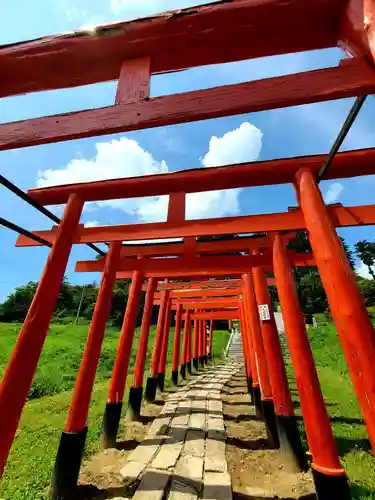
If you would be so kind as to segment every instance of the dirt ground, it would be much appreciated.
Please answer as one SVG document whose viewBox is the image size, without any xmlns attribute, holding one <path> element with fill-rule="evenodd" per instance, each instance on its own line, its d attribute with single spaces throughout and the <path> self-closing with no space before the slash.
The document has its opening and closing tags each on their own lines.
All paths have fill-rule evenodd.
<svg viewBox="0 0 375 500">
<path fill-rule="evenodd" d="M 231 379 L 223 389 L 222 393 L 224 416 L 228 434 L 226 450 L 227 463 L 232 480 L 233 500 L 245 500 L 278 499 L 289 500 L 293 499 L 308 500 L 315 500 L 314 490 L 311 473 L 290 473 L 285 470 L 282 461 L 280 451 L 268 449 L 264 423 L 256 419 L 254 407 L 249 404 L 249 396 L 247 391 L 245 375 L 240 372 Z"/>
<path fill-rule="evenodd" d="M 155 417 L 159 414 L 164 404 L 164 400 L 171 391 L 163 394 L 158 394 L 155 403 L 151 404 L 146 403 L 142 404 L 141 421 L 125 421 L 124 431 L 119 434 L 119 439 L 117 445 L 117 449 L 111 449 L 103 450 L 86 461 L 81 469 L 76 500 L 98 500 L 122 498 L 131 498 L 137 484 L 124 484 L 124 480 L 119 472 L 126 463 L 126 459 L 130 452 L 135 449 L 144 438 Z"/>
</svg>

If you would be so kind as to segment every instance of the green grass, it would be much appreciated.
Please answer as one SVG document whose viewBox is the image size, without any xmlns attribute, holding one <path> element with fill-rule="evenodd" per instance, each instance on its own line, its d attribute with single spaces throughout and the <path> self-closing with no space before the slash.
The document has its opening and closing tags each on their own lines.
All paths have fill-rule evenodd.
<svg viewBox="0 0 375 500">
<path fill-rule="evenodd" d="M 375 459 L 371 453 L 366 430 L 357 403 L 340 343 L 333 324 L 325 324 L 315 329 L 309 329 L 308 333 L 315 361 L 317 367 L 322 390 L 326 403 L 342 463 L 349 477 L 353 498 L 357 500 L 370 500 L 375 498 Z M 289 366 L 288 372 L 294 399 L 298 400 L 295 383 L 293 379 L 291 367 Z M 300 415 L 298 406 L 296 414 Z"/>
<path fill-rule="evenodd" d="M 52 325 L 40 359 L 29 400 L 25 407 L 17 434 L 15 438 L 0 487 L 0 498 L 6 500 L 35 500 L 47 498 L 46 492 L 50 479 L 59 440 L 65 421 L 88 329 L 88 325 Z M 85 452 L 86 458 L 99 450 L 99 440 L 102 416 L 108 391 L 109 379 L 114 361 L 119 333 L 116 329 L 108 328 L 103 345 L 102 356 L 98 370 L 88 421 L 88 433 Z M 0 373 L 4 371 L 21 325 L 0 323 Z M 214 358 L 222 358 L 229 336 L 228 331 L 215 331 L 213 346 Z M 146 369 L 148 371 L 155 331 L 154 327 L 150 334 L 150 338 Z M 131 376 L 136 350 L 134 349 L 131 358 L 127 387 L 131 382 Z M 171 335 L 168 350 L 168 364 L 170 361 L 173 348 L 173 335 Z M 167 384 L 170 377 L 170 369 L 168 366 L 166 380 Z"/>
</svg>

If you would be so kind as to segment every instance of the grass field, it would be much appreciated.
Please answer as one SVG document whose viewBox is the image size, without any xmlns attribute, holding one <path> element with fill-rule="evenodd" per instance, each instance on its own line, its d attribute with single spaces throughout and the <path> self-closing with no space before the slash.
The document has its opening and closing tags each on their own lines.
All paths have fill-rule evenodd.
<svg viewBox="0 0 375 500">
<path fill-rule="evenodd" d="M 88 329 L 88 325 L 52 325 L 39 363 L 29 401 L 24 410 L 20 424 L 0 487 L 0 498 L 6 500 L 34 500 L 46 498 L 46 489 L 49 483 L 61 432 L 64 426 L 68 408 Z M 85 453 L 87 457 L 99 450 L 99 439 L 103 412 L 107 396 L 108 382 L 114 362 L 119 331 L 108 327 L 104 343 L 88 420 L 88 433 Z M 0 328 L 0 373 L 4 370 L 21 325 L 1 323 Z M 214 336 L 213 351 L 215 357 L 219 358 L 223 355 L 229 336 L 228 331 L 216 331 Z M 173 347 L 170 335 L 168 362 L 170 361 Z M 131 355 L 130 374 L 134 363 L 136 349 Z M 155 330 L 151 330 L 149 346 L 153 345 Z M 146 367 L 147 372 L 151 355 L 151 349 L 149 349 Z M 131 376 L 129 375 L 127 385 L 131 384 Z M 168 373 L 166 380 L 170 378 Z"/>
<path fill-rule="evenodd" d="M 342 463 L 349 477 L 351 485 L 353 500 L 375 500 L 375 459 L 372 455 L 367 438 L 366 428 L 363 424 L 351 383 L 345 361 L 335 329 L 332 324 L 326 324 L 315 329 L 308 330 L 310 341 L 322 388 Z M 289 365 L 290 384 L 297 408 L 296 413 L 300 415 L 297 393 L 291 370 Z"/>
</svg>

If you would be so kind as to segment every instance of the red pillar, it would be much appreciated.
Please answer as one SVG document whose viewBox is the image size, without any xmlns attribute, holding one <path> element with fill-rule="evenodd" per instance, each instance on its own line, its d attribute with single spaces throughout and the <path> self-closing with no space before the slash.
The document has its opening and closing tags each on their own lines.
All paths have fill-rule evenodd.
<svg viewBox="0 0 375 500">
<path fill-rule="evenodd" d="M 203 367 L 204 363 L 204 322 L 205 321 L 201 320 L 199 322 L 199 362 L 202 367 Z"/>
<path fill-rule="evenodd" d="M 187 354 L 186 367 L 189 374 L 193 373 L 192 372 L 192 329 L 191 310 L 189 315 L 190 321 L 189 327 L 187 330 L 188 335 L 187 340 Z"/>
<path fill-rule="evenodd" d="M 262 268 L 253 268 L 254 287 L 258 305 L 264 304 L 268 306 L 270 319 L 266 320 L 261 320 L 261 326 L 262 336 L 264 344 L 268 370 L 276 416 L 280 445 L 281 450 L 284 456 L 286 464 L 291 468 L 296 470 L 301 469 L 306 469 L 306 457 L 301 442 L 298 428 L 294 413 L 293 404 L 289 390 L 281 346 L 274 316 L 272 310 L 272 305 L 264 272 Z"/>
<path fill-rule="evenodd" d="M 198 371 L 199 363 L 199 320 L 195 319 L 194 322 L 194 346 L 193 361 L 193 365 L 196 371 L 197 369 Z"/>
<path fill-rule="evenodd" d="M 244 363 L 248 386 L 249 392 L 252 395 L 252 372 L 251 361 L 250 357 L 248 335 L 249 335 L 248 326 L 245 317 L 245 309 L 243 300 L 239 300 L 240 322 L 240 330 L 242 341 L 243 353 L 244 359 Z"/>
<path fill-rule="evenodd" d="M 357 286 L 355 276 L 348 262 L 345 252 L 339 239 L 314 177 L 309 170 L 301 169 L 296 175 L 296 187 L 314 255 L 321 279 L 327 295 L 332 315 L 344 352 L 354 387 L 365 422 L 373 450 L 375 447 L 375 340 L 374 329 L 369 317 L 362 297 Z"/>
<path fill-rule="evenodd" d="M 63 217 L 58 229 L 55 241 L 50 252 L 40 281 L 23 326 L 19 334 L 9 362 L 0 384 L 0 477 L 3 472 L 11 445 L 18 427 L 19 420 L 30 389 L 42 348 L 47 335 L 50 322 L 59 293 L 64 276 L 75 233 L 78 225 L 83 206 L 83 202 L 76 194 L 71 194 L 65 208 Z"/>
<path fill-rule="evenodd" d="M 164 390 L 165 375 L 167 359 L 169 339 L 171 320 L 171 311 L 172 301 L 168 300 L 165 317 L 163 335 L 163 340 L 158 371 L 157 380 L 157 384 L 161 392 L 165 391 Z"/>
<path fill-rule="evenodd" d="M 129 363 L 133 342 L 137 316 L 141 297 L 143 280 L 143 274 L 139 271 L 134 271 L 122 327 L 113 370 L 110 385 L 108 397 L 103 419 L 102 442 L 104 447 L 115 447 L 117 435 L 120 420 L 126 381 Z"/>
<path fill-rule="evenodd" d="M 180 374 L 185 380 L 187 367 L 188 366 L 189 350 L 189 339 L 191 335 L 191 322 L 192 324 L 191 315 L 191 310 L 187 310 L 186 315 L 184 330 L 183 348 L 182 352 Z M 190 364 L 190 358 L 189 361 Z"/>
<path fill-rule="evenodd" d="M 162 293 L 158 317 L 153 353 L 150 370 L 150 375 L 147 380 L 145 395 L 146 399 L 151 402 L 155 400 L 157 385 L 157 378 L 159 369 L 159 365 L 163 341 L 164 328 L 164 324 L 167 310 L 167 306 L 169 299 L 171 291 L 167 290 Z"/>
<path fill-rule="evenodd" d="M 143 379 L 147 354 L 148 342 L 152 318 L 152 310 L 156 286 L 156 282 L 155 278 L 150 278 L 148 282 L 142 319 L 135 363 L 134 368 L 132 385 L 129 391 L 128 411 L 127 414 L 130 419 L 138 419 L 140 415 L 143 391 Z"/>
<path fill-rule="evenodd" d="M 51 494 L 53 498 L 61 498 L 68 492 L 72 493 L 76 487 L 84 448 L 87 431 L 86 422 L 96 373 L 109 312 L 110 313 L 112 292 L 116 277 L 116 271 L 120 256 L 121 248 L 121 242 L 116 242 L 111 244 L 106 260 L 96 303 L 81 363 L 76 381 L 64 431 L 61 437 L 53 472 Z"/>
<path fill-rule="evenodd" d="M 172 364 L 172 381 L 176 386 L 178 382 L 178 370 L 180 358 L 180 351 L 181 335 L 182 319 L 182 315 L 183 311 L 182 304 L 177 305 L 176 318 L 175 325 L 174 344 Z"/>
<path fill-rule="evenodd" d="M 287 254 L 281 235 L 276 235 L 273 248 L 273 256 L 274 270 L 288 344 L 300 399 L 301 409 L 304 421 L 308 443 L 313 459 L 312 467 L 314 471 L 314 479 L 318 478 L 316 482 L 319 490 L 319 476 L 323 475 L 327 481 L 326 475 L 334 483 L 338 498 L 350 498 L 341 491 L 343 486 L 347 492 L 348 488 L 344 470 L 341 466 L 320 386 L 306 331 L 304 320 L 300 309 L 291 266 L 288 259 Z"/>
<path fill-rule="evenodd" d="M 212 354 L 213 339 L 214 327 L 214 321 L 212 320 L 210 320 L 210 330 L 209 334 L 208 353 L 208 359 L 211 361 L 213 357 Z"/>
</svg>

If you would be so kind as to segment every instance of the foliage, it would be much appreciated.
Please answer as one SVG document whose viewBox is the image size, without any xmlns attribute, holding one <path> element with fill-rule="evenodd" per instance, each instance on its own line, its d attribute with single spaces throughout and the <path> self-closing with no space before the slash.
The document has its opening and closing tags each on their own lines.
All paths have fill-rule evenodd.
<svg viewBox="0 0 375 500">
<path fill-rule="evenodd" d="M 366 240 L 361 240 L 355 244 L 355 249 L 356 253 L 361 261 L 367 266 L 370 274 L 374 280 L 375 278 L 375 274 L 372 268 L 375 262 L 375 242 L 370 242 Z"/>
<path fill-rule="evenodd" d="M 80 321 L 91 320 L 98 293 L 98 287 L 96 283 L 88 284 L 83 286 L 71 284 L 65 277 L 63 282 L 55 309 L 53 319 L 53 323 L 61 323 L 74 322 L 79 306 L 80 301 L 82 296 L 82 303 L 80 311 Z M 0 321 L 5 322 L 22 322 L 25 318 L 37 288 L 38 282 L 30 282 L 25 285 L 18 287 L 14 290 L 0 307 Z M 114 326 L 121 326 L 129 292 L 130 279 L 125 279 L 116 281 L 113 291 L 111 309 L 109 317 Z M 139 316 L 137 322 L 138 326 L 140 324 L 141 316 Z M 144 303 L 142 298 L 141 305 Z"/>
<path fill-rule="evenodd" d="M 52 325 L 36 373 L 34 398 L 37 390 L 42 394 L 52 394 L 29 400 L 25 407 L 19 427 L 0 486 L 0 497 L 9 500 L 45 500 L 49 498 L 47 493 L 59 441 L 65 422 L 80 358 L 88 329 L 87 325 Z M 108 381 L 113 365 L 119 330 L 107 328 L 88 418 L 88 432 L 85 448 L 85 459 L 100 450 L 100 437 L 103 413 L 108 391 Z M 21 324 L 0 323 L 0 373 L 4 370 Z M 229 332 L 216 330 L 213 340 L 213 358 L 218 361 L 222 358 L 229 336 Z M 173 333 L 169 338 L 166 381 L 166 388 L 169 389 L 171 355 L 173 347 Z M 148 372 L 155 330 L 151 329 L 145 374 Z M 131 384 L 136 349 L 132 350 L 127 387 Z M 122 418 L 120 426 L 119 439 L 125 439 L 124 424 L 126 419 Z M 127 400 L 123 405 L 123 412 L 127 410 Z M 54 364 L 59 366 L 54 370 Z"/>
</svg>

